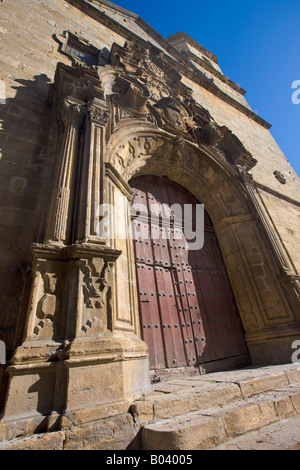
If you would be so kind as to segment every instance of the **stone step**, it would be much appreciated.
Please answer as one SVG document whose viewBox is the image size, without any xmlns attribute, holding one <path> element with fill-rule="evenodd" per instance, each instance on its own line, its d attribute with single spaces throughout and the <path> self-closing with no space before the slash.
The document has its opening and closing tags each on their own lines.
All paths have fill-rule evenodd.
<svg viewBox="0 0 300 470">
<path fill-rule="evenodd" d="M 229 440 L 280 421 L 286 419 L 300 415 L 300 383 L 294 383 L 284 387 L 242 398 L 226 405 L 217 406 L 155 422 L 144 426 L 142 435 L 143 449 L 148 450 L 198 450 L 211 449 L 225 443 Z"/>
<path fill-rule="evenodd" d="M 299 415 L 272 424 L 258 430 L 250 432 L 245 435 L 229 440 L 225 443 L 212 449 L 213 450 L 300 450 L 300 417 Z"/>
<path fill-rule="evenodd" d="M 200 376 L 176 378 L 154 385 L 151 393 L 132 404 L 131 411 L 137 421 L 141 423 L 148 423 L 172 418 L 194 412 L 205 410 L 214 407 L 222 406 L 269 391 L 288 386 L 292 384 L 300 384 L 300 365 L 293 365 L 289 364 L 284 366 L 274 366 L 264 367 L 257 369 L 255 368 L 224 372 L 213 373 L 206 375 Z"/>
</svg>

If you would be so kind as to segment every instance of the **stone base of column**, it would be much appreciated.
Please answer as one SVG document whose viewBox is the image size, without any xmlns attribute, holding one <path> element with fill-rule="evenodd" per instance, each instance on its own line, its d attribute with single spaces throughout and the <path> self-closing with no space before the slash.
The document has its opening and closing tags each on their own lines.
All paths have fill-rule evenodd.
<svg viewBox="0 0 300 470">
<path fill-rule="evenodd" d="M 150 389 L 147 345 L 135 335 L 112 334 L 105 337 L 78 338 L 64 350 L 61 344 L 48 341 L 38 345 L 24 344 L 17 350 L 13 360 L 6 370 L 6 400 L 0 423 L 0 441 L 9 440 L 19 436 L 24 436 L 39 432 L 55 431 L 121 414 L 126 413 L 131 402 Z M 56 348 L 55 360 L 51 362 L 51 356 Z M 29 354 L 34 355 L 34 360 L 30 359 Z M 49 362 L 44 361 L 48 354 Z"/>
</svg>

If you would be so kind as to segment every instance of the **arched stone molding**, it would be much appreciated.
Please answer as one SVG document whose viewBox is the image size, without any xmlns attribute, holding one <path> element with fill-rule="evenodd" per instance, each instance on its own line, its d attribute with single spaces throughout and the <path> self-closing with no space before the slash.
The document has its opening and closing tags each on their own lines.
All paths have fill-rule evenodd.
<svg viewBox="0 0 300 470">
<path fill-rule="evenodd" d="M 290 360 L 290 349 L 293 339 L 299 332 L 299 326 L 286 295 L 278 279 L 281 269 L 256 207 L 243 180 L 239 175 L 239 171 L 218 155 L 211 147 L 198 145 L 188 139 L 158 129 L 150 123 L 127 121 L 118 126 L 111 136 L 105 157 L 106 165 L 110 165 L 119 176 L 117 180 L 125 185 L 135 176 L 150 174 L 167 177 L 189 190 L 205 207 L 213 222 L 246 333 L 246 339 L 252 359 L 254 363 L 275 363 Z"/>
</svg>

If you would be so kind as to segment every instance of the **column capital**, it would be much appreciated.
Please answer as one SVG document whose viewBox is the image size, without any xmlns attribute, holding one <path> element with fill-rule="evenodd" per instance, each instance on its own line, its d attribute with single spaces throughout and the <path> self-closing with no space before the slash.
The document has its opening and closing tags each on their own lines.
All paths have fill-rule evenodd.
<svg viewBox="0 0 300 470">
<path fill-rule="evenodd" d="M 105 106 L 97 105 L 93 102 L 90 102 L 87 108 L 89 121 L 93 123 L 97 124 L 101 126 L 105 126 L 108 122 L 110 117 L 110 113 L 107 107 Z"/>
<path fill-rule="evenodd" d="M 68 97 L 63 100 L 61 107 L 61 119 L 65 126 L 70 124 L 76 126 L 80 125 L 84 116 L 86 112 L 86 107 L 85 103 L 74 98 Z"/>
</svg>

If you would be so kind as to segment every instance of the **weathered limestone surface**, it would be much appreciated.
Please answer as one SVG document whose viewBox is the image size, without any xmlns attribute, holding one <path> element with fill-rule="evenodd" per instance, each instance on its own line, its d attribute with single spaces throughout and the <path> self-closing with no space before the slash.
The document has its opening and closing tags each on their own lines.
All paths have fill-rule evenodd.
<svg viewBox="0 0 300 470">
<path fill-rule="evenodd" d="M 107 410 L 108 416 L 100 420 L 94 415 L 87 424 L 67 422 L 63 431 L 52 431 L 5 441 L 0 444 L 0 450 L 126 450 L 194 450 L 213 449 L 217 450 L 238 449 L 299 449 L 300 381 L 299 364 L 285 365 L 214 373 L 201 376 L 194 376 L 175 374 L 164 381 L 152 385 L 149 393 L 132 403 L 129 408 L 120 409 L 115 415 Z"/>
<path fill-rule="evenodd" d="M 51 450 L 56 451 L 63 450 L 63 445 L 65 437 L 65 433 L 61 431 L 48 434 L 42 434 L 28 437 L 21 440 L 16 439 L 16 440 L 10 442 L 10 444 L 0 444 L 0 450 L 28 450 L 32 451 L 47 450 Z"/>
<path fill-rule="evenodd" d="M 299 430 L 300 393 L 299 386 L 299 368 L 295 365 L 257 369 L 253 369 L 222 373 L 209 374 L 207 378 L 173 379 L 166 384 L 156 385 L 156 392 L 153 392 L 143 401 L 135 402 L 134 415 L 137 422 L 143 423 L 142 440 L 142 448 L 149 450 L 197 450 L 214 449 L 219 450 L 245 448 L 254 449 L 275 448 L 275 438 L 269 439 L 271 431 L 278 439 L 277 448 L 287 449 L 298 448 L 300 443 Z M 169 402 L 174 402 L 173 414 L 170 410 L 163 417 L 160 413 L 158 407 Z M 237 386 L 236 394 L 230 396 L 225 392 L 228 385 Z M 198 393 L 202 393 L 202 403 L 194 408 L 193 401 Z M 154 413 L 146 418 L 146 403 L 150 411 L 149 403 L 153 404 Z M 190 407 L 186 410 L 184 394 L 191 397 Z M 223 395 L 219 393 L 217 399 L 213 396 L 218 386 Z M 176 400 L 182 400 L 182 409 L 176 404 Z M 169 393 L 165 396 L 159 396 L 160 392 Z M 283 434 L 289 429 L 288 435 Z M 188 388 L 193 384 L 193 388 Z"/>
<path fill-rule="evenodd" d="M 299 249 L 300 181 L 269 132 L 269 124 L 252 112 L 245 99 L 243 90 L 224 76 L 214 55 L 183 34 L 164 39 L 139 17 L 105 1 L 69 0 L 9 0 L 0 5 L 1 70 L 0 78 L 5 84 L 5 104 L 1 104 L 0 161 L 1 268 L 0 275 L 0 339 L 5 341 L 9 363 L 1 369 L 0 406 L 3 411 L 0 436 L 9 439 L 42 431 L 53 431 L 54 446 L 60 447 L 63 439 L 69 448 L 89 446 L 89 435 L 106 448 L 127 445 L 137 431 L 128 407 L 132 400 L 149 390 L 147 346 L 140 337 L 133 245 L 118 230 L 128 230 L 131 193 L 128 183 L 132 177 L 145 174 L 164 175 L 183 186 L 204 204 L 213 222 L 245 330 L 245 337 L 253 364 L 290 362 L 292 341 L 300 339 L 300 320 Z M 196 394 L 190 400 L 167 399 L 155 404 L 135 403 L 132 413 L 147 422 L 156 414 L 165 419 L 178 408 L 197 410 L 204 398 Z M 108 238 L 98 236 L 99 204 L 113 203 L 116 211 L 109 221 Z M 240 390 L 232 382 L 225 390 L 230 400 Z M 33 446 L 47 445 L 47 435 L 31 440 Z M 213 386 L 211 392 L 217 403 L 224 392 Z M 127 429 L 123 439 L 116 429 L 120 426 Z M 114 436 L 107 436 L 110 428 L 115 429 Z M 74 425 L 79 427 L 68 434 L 68 429 Z M 202 372 L 209 372 L 211 365 L 206 365 Z M 258 380 L 250 386 L 261 388 Z M 92 418 L 100 422 L 90 426 Z"/>
</svg>

